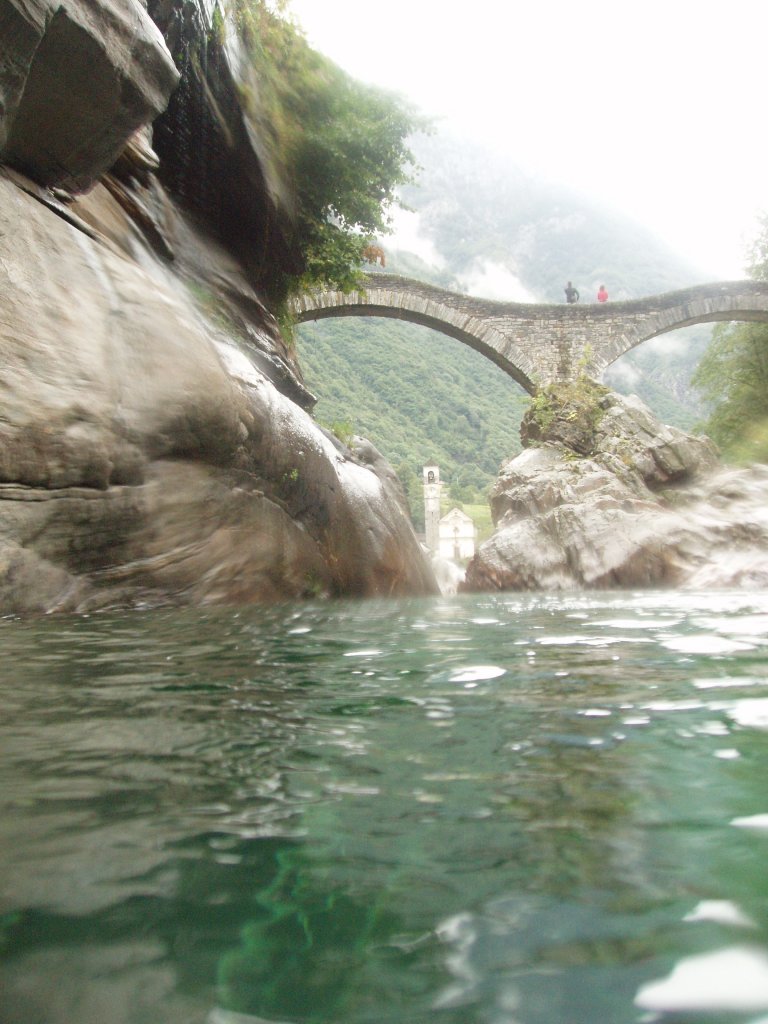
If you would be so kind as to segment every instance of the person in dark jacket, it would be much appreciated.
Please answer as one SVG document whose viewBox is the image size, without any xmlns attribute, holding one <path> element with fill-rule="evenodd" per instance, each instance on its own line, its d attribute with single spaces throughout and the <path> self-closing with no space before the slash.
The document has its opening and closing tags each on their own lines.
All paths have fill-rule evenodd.
<svg viewBox="0 0 768 1024">
<path fill-rule="evenodd" d="M 578 302 L 580 297 L 578 290 L 572 285 L 571 281 L 568 281 L 565 288 L 566 302 L 570 304 Z"/>
</svg>

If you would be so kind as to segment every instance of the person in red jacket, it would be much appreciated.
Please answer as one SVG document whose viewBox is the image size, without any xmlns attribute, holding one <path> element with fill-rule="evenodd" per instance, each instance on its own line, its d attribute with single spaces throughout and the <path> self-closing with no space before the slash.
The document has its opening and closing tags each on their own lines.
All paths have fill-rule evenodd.
<svg viewBox="0 0 768 1024">
<path fill-rule="evenodd" d="M 601 285 L 599 290 L 597 294 L 597 302 L 604 303 L 608 301 L 608 293 L 605 287 L 605 285 Z"/>
</svg>

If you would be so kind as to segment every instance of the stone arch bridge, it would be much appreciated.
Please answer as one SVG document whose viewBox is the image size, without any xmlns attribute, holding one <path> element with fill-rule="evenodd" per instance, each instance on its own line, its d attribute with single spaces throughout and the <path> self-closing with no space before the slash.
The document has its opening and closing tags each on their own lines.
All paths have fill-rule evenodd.
<svg viewBox="0 0 768 1024">
<path fill-rule="evenodd" d="M 299 322 L 344 316 L 376 316 L 400 319 L 427 326 L 469 345 L 499 366 L 531 394 L 545 384 L 572 379 L 582 371 L 599 381 L 604 370 L 620 356 L 650 338 L 693 324 L 718 321 L 768 321 L 768 283 L 749 281 L 712 283 L 636 300 L 598 304 L 532 304 L 499 302 L 455 293 L 404 277 L 382 273 L 367 274 L 363 289 L 347 293 L 329 291 L 304 294 L 293 301 L 293 312 Z"/>
</svg>

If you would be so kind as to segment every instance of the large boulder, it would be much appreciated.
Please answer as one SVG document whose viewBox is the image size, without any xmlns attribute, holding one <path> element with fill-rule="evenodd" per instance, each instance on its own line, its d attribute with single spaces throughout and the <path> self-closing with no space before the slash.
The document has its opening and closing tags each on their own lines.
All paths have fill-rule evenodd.
<svg viewBox="0 0 768 1024">
<path fill-rule="evenodd" d="M 496 530 L 468 566 L 464 590 L 508 590 L 659 586 L 768 586 L 768 469 L 727 470 L 719 466 L 716 449 L 709 440 L 660 424 L 638 398 L 620 396 L 593 382 L 585 381 L 554 388 L 534 402 L 520 429 L 527 449 L 503 466 L 490 500 Z"/>
<path fill-rule="evenodd" d="M 194 603 L 262 601 L 321 594 L 396 595 L 436 592 L 436 583 L 411 527 L 396 478 L 371 447 L 360 443 L 356 452 L 327 436 L 287 392 L 301 390 L 300 375 L 271 321 L 233 259 L 167 204 L 166 226 L 177 256 L 172 265 L 158 255 L 109 192 L 100 186 L 60 216 L 5 174 L 0 176 L 0 408 L 0 613 L 175 602 Z"/>
<path fill-rule="evenodd" d="M 113 164 L 135 131 L 163 111 L 179 77 L 162 35 L 138 0 L 0 0 L 0 160 L 19 167 L 39 184 L 77 191 L 87 189 Z"/>
</svg>

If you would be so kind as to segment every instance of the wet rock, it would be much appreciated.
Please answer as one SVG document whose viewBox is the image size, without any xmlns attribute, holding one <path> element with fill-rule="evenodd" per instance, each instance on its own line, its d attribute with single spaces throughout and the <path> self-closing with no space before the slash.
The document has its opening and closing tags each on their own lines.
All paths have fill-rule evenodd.
<svg viewBox="0 0 768 1024">
<path fill-rule="evenodd" d="M 609 393 L 602 401 L 603 413 L 596 430 L 595 445 L 606 465 L 610 455 L 641 476 L 645 484 L 654 491 L 669 484 L 685 483 L 714 468 L 718 461 L 717 449 L 709 438 L 690 434 L 660 422 L 636 396 L 621 396 Z"/>
<path fill-rule="evenodd" d="M 530 413 L 524 435 L 527 445 L 539 439 L 540 447 L 529 447 L 503 466 L 490 500 L 496 532 L 480 549 L 468 567 L 464 590 L 503 590 L 665 586 L 765 586 L 768 580 L 768 469 L 727 470 L 719 465 L 716 450 L 710 441 L 661 424 L 636 397 L 627 398 L 582 382 L 575 410 L 569 388 L 554 391 Z M 583 394 L 592 395 L 592 409 Z"/>
<path fill-rule="evenodd" d="M 40 184 L 78 191 L 87 189 L 112 165 L 138 128 L 154 119 L 165 108 L 179 77 L 159 30 L 138 0 L 71 0 L 61 5 L 48 0 L 21 3 L 17 0 L 0 0 L 0 159 L 19 168 Z"/>
<path fill-rule="evenodd" d="M 303 256 L 296 245 L 296 198 L 293 173 L 287 173 L 281 147 L 275 144 L 275 129 L 264 101 L 265 88 L 238 23 L 243 20 L 235 8 L 199 0 L 148 0 L 148 11 L 165 36 L 182 78 L 165 111 L 153 124 L 153 147 L 160 157 L 162 183 L 176 199 L 247 265 L 258 290 L 271 301 L 281 301 L 285 295 L 285 276 L 303 272 Z"/>
<path fill-rule="evenodd" d="M 107 606 L 268 601 L 311 595 L 392 595 L 436 592 L 436 580 L 414 536 L 399 483 L 378 452 L 360 439 L 349 449 L 322 431 L 307 412 L 314 405 L 295 355 L 265 306 L 302 262 L 292 239 L 294 204 L 291 182 L 277 160 L 256 74 L 227 12 L 193 0 L 152 0 L 149 12 L 163 28 L 183 75 L 180 80 L 162 36 L 139 0 L 0 0 L 0 408 L 0 612 L 83 610 Z"/>
<path fill-rule="evenodd" d="M 177 210 L 172 218 L 179 254 L 172 266 L 158 256 L 107 190 L 99 189 L 77 203 L 78 218 L 89 217 L 88 233 L 57 215 L 8 177 L 0 176 L 0 352 L 0 406 L 0 613 L 176 603 L 235 603 L 327 594 L 392 595 L 435 592 L 437 584 L 404 512 L 404 498 L 395 477 L 375 450 L 360 441 L 355 451 L 330 441 L 304 410 L 279 390 L 253 357 L 252 337 L 262 335 L 262 347 L 290 367 L 290 356 L 258 301 L 233 303 L 224 287 L 215 296 L 194 276 L 197 256 L 206 263 L 206 278 L 248 288 L 230 257 L 198 235 Z"/>
</svg>

